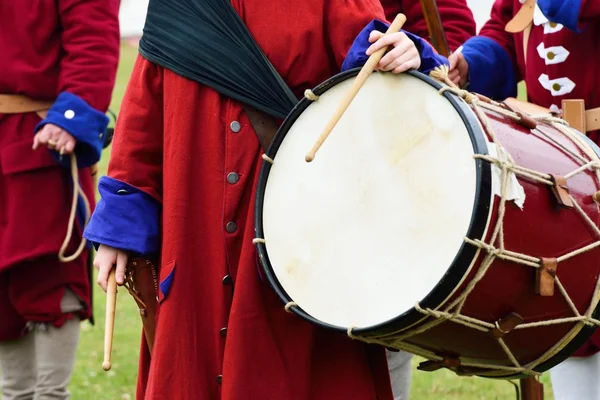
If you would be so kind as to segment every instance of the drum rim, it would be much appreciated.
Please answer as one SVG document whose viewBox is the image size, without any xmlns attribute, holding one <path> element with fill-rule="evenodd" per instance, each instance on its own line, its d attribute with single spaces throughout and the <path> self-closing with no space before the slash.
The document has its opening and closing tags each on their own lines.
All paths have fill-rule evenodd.
<svg viewBox="0 0 600 400">
<path fill-rule="evenodd" d="M 476 260 L 478 249 L 463 242 L 452 263 L 436 285 L 420 302 L 422 308 L 435 308 L 448 299 L 468 274 L 472 263 Z M 486 232 L 491 205 L 493 204 L 491 166 L 480 159 L 475 159 L 476 167 L 476 185 L 472 216 L 467 236 L 472 239 L 482 239 Z M 448 92 L 442 94 L 451 104 L 458 113 L 465 124 L 473 146 L 474 154 L 487 154 L 487 143 L 483 129 L 473 113 L 465 102 Z M 413 308 L 389 320 L 367 328 L 354 329 L 352 333 L 363 336 L 380 336 L 406 329 L 427 317 Z M 289 304 L 294 301 L 287 293 L 279 281 L 270 262 L 265 243 L 257 242 L 256 247 L 262 274 L 283 304 Z M 544 372 L 563 361 L 580 348 L 595 330 L 596 326 L 584 326 L 578 334 L 562 349 L 555 355 L 534 369 L 538 372 Z M 296 120 L 308 107 L 313 102 L 304 96 L 288 114 L 278 130 L 265 155 L 274 160 L 278 150 L 289 130 Z M 264 197 L 271 164 L 265 160 L 262 164 L 256 189 L 255 212 L 255 233 L 257 238 L 264 238 L 263 217 Z M 318 85 L 312 91 L 316 96 L 320 96 L 334 86 L 357 75 L 361 68 L 355 68 L 335 75 Z M 289 307 L 289 311 L 309 322 L 323 328 L 339 332 L 347 333 L 347 328 L 326 323 L 313 317 L 298 306 Z M 443 88 L 442 84 L 426 75 L 416 71 L 405 72 L 419 79 L 438 90 Z M 504 376 L 488 377 L 494 379 L 515 379 L 526 375 L 509 373 Z M 600 304 L 593 313 L 595 318 L 600 317 Z M 600 152 L 597 147 L 591 146 L 599 156 Z M 581 135 L 589 143 L 593 143 L 585 135 Z"/>
<path fill-rule="evenodd" d="M 437 284 L 420 302 L 422 308 L 435 308 L 445 301 L 459 285 L 475 259 L 478 249 L 463 242 L 450 266 Z M 491 166 L 480 159 L 475 159 L 476 168 L 476 184 L 473 211 L 468 233 L 470 239 L 482 239 L 485 234 L 492 199 Z M 475 127 L 481 130 L 481 125 L 472 112 L 468 113 L 464 110 L 470 110 L 466 103 L 449 92 L 442 94 L 452 105 L 459 114 L 464 122 L 472 142 L 474 153 L 487 154 L 487 144 L 482 131 L 480 136 L 475 133 Z M 352 330 L 358 335 L 383 335 L 404 329 L 427 317 L 413 308 L 389 320 L 370 327 Z M 304 97 L 296 105 L 282 123 L 266 153 L 269 158 L 274 159 L 279 148 L 292 125 L 312 101 Z M 255 213 L 255 232 L 257 238 L 264 238 L 263 221 L 263 208 L 265 191 L 271 164 L 263 161 L 256 190 Z M 257 243 L 257 249 L 263 274 L 280 299 L 286 304 L 293 301 L 278 280 L 273 269 L 264 243 Z M 320 96 L 334 86 L 355 76 L 360 72 L 360 67 L 336 74 L 311 90 L 315 95 Z M 290 311 L 318 326 L 346 333 L 347 328 L 329 324 L 313 317 L 298 306 L 293 306 Z M 426 75 L 416 71 L 405 72 L 423 81 L 439 91 L 443 85 Z M 463 266 L 458 266 L 465 258 L 470 261 L 462 262 Z"/>
</svg>

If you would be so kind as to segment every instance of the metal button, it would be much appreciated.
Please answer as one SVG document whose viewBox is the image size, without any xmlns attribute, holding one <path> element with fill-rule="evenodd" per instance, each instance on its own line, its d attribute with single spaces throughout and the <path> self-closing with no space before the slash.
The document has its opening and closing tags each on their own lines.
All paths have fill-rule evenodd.
<svg viewBox="0 0 600 400">
<path fill-rule="evenodd" d="M 561 85 L 557 83 L 554 83 L 552 87 L 554 91 L 559 91 L 561 89 Z"/>
<path fill-rule="evenodd" d="M 66 112 L 65 110 L 64 117 L 67 119 L 73 119 L 75 116 L 75 112 L 72 110 L 67 110 Z"/>
<path fill-rule="evenodd" d="M 237 121 L 232 121 L 230 124 L 230 128 L 234 133 L 238 133 L 241 129 L 241 124 Z"/>
<path fill-rule="evenodd" d="M 229 275 L 227 275 L 223 277 L 222 282 L 223 285 L 231 285 L 233 281 L 231 276 Z"/>
<path fill-rule="evenodd" d="M 549 60 L 553 60 L 555 57 L 556 56 L 555 53 L 554 53 L 550 51 L 550 52 L 547 53 L 547 59 Z"/>
<path fill-rule="evenodd" d="M 220 329 L 219 333 L 221 337 L 225 337 L 227 332 L 227 327 L 224 327 Z"/>
<path fill-rule="evenodd" d="M 216 382 L 220 385 L 222 384 L 222 375 L 218 375 L 216 378 Z"/>
<path fill-rule="evenodd" d="M 237 228 L 237 224 L 235 222 L 231 221 L 226 224 L 226 231 L 229 233 L 233 233 L 235 232 Z"/>
<path fill-rule="evenodd" d="M 551 28 L 556 28 L 558 24 L 555 22 L 550 22 L 549 25 Z"/>
<path fill-rule="evenodd" d="M 239 180 L 239 176 L 238 174 L 234 172 L 230 172 L 227 176 L 227 179 L 228 183 L 233 184 L 237 183 Z"/>
</svg>

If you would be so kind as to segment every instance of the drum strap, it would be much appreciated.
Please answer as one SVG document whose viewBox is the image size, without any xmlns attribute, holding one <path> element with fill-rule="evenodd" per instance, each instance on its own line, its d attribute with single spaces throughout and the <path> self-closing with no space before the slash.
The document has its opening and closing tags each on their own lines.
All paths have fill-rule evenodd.
<svg viewBox="0 0 600 400">
<path fill-rule="evenodd" d="M 243 104 L 244 109 L 255 131 L 263 151 L 266 152 L 274 138 L 278 128 L 278 124 L 274 117 L 268 115 L 246 104 Z"/>
</svg>

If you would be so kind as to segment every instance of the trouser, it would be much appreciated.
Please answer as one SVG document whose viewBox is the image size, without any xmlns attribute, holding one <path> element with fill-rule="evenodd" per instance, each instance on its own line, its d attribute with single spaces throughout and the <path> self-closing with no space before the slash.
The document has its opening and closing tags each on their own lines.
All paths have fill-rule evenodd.
<svg viewBox="0 0 600 400">
<path fill-rule="evenodd" d="M 411 362 L 413 355 L 410 353 L 402 351 L 396 352 L 386 351 L 394 399 L 395 400 L 408 400 L 409 396 L 411 380 L 411 375 L 412 367 Z"/>
<path fill-rule="evenodd" d="M 555 400 L 600 400 L 600 352 L 587 357 L 571 357 L 550 370 L 551 381 Z"/>
<path fill-rule="evenodd" d="M 68 386 L 73 368 L 79 336 L 80 319 L 75 316 L 58 328 L 48 324 L 35 323 L 30 325 L 30 332 L 19 339 L 0 342 L 0 382 L 2 394 L 1 400 L 63 400 L 69 398 Z M 66 314 L 81 310 L 83 306 L 79 300 L 68 288 L 61 302 L 61 311 Z"/>
</svg>

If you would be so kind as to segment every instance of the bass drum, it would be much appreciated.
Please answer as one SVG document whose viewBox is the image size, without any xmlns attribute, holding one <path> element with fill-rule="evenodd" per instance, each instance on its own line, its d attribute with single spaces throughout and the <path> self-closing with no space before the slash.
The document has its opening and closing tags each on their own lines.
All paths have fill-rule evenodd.
<svg viewBox="0 0 600 400">
<path fill-rule="evenodd" d="M 600 261 L 600 213 L 594 195 L 600 189 L 598 171 L 600 149 L 584 137 L 550 116 L 535 119 L 469 93 L 449 88 L 417 71 L 404 74 L 373 73 L 310 164 L 303 159 L 330 118 L 358 71 L 354 70 L 337 75 L 313 90 L 286 118 L 266 155 L 258 186 L 255 241 L 265 275 L 289 311 L 317 325 L 345 333 L 355 339 L 413 353 L 429 359 L 420 366 L 424 371 L 447 367 L 459 374 L 511 379 L 542 373 L 570 356 L 589 338 L 597 325 Z"/>
</svg>

